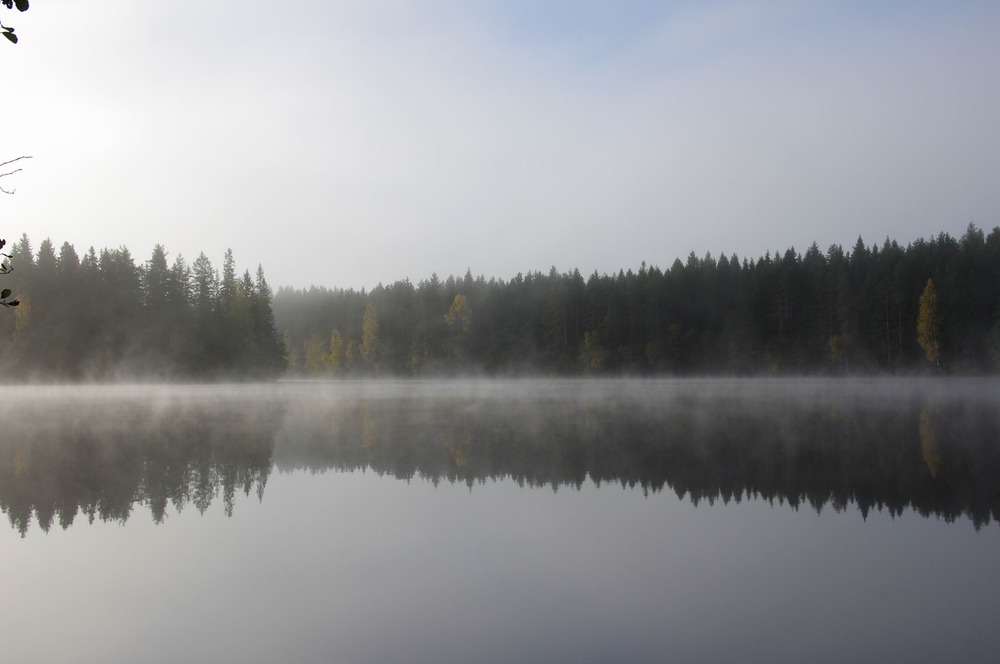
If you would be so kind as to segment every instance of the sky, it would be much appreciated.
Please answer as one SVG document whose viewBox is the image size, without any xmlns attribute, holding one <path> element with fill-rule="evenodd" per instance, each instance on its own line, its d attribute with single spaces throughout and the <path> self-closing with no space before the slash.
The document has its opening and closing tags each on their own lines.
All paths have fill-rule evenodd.
<svg viewBox="0 0 1000 664">
<path fill-rule="evenodd" d="M 15 195 L 0 195 L 0 237 L 71 242 L 78 252 L 125 245 L 143 263 L 158 243 L 190 263 L 203 251 L 217 268 L 230 247 L 240 270 L 262 264 L 271 286 L 356 288 L 465 273 L 508 280 L 519 272 L 578 269 L 585 275 L 638 268 L 641 262 L 666 268 L 689 253 L 751 257 L 811 245 L 906 242 L 944 232 L 960 237 L 970 222 L 989 231 L 1000 223 L 1000 2 L 692 2 L 496 0 L 330 0 L 165 2 L 36 0 L 25 14 L 0 8 L 0 22 L 16 29 L 20 44 L 0 43 L 3 76 L 0 160 L 31 154 L 20 172 L 0 180 Z"/>
</svg>

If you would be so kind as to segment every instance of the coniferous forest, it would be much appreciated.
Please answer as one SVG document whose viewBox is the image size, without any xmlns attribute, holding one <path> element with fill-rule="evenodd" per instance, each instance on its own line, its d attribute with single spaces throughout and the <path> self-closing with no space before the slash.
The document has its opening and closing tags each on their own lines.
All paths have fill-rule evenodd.
<svg viewBox="0 0 1000 664">
<path fill-rule="evenodd" d="M 280 288 L 274 298 L 275 316 L 284 338 L 291 373 L 308 375 L 477 373 L 492 374 L 729 374 L 740 375 L 946 371 L 966 373 L 994 372 L 1000 362 L 1000 227 L 987 234 L 971 224 L 960 240 L 944 234 L 903 245 L 887 239 L 881 246 L 865 244 L 860 238 L 852 249 L 832 245 L 825 253 L 814 244 L 802 255 L 793 249 L 753 259 L 689 255 L 665 270 L 643 264 L 639 269 L 584 277 L 579 271 L 520 274 L 508 281 L 472 277 L 403 281 L 366 291 Z"/>
<path fill-rule="evenodd" d="M 273 378 L 284 372 L 285 362 L 271 310 L 271 291 L 261 268 L 238 276 L 232 251 L 225 253 L 221 276 L 203 253 L 190 265 L 179 255 L 169 266 L 165 249 L 157 244 L 148 260 L 138 265 L 127 248 L 90 250 L 81 258 L 73 246 L 64 242 L 57 253 L 52 241 L 45 239 L 35 253 L 26 235 L 12 245 L 9 262 L 13 270 L 3 278 L 21 303 L 0 318 L 4 343 L 1 347 L 6 379 L 56 380 L 169 379 L 192 378 L 198 379 Z"/>
<path fill-rule="evenodd" d="M 639 269 L 584 277 L 579 271 L 520 274 L 507 281 L 472 276 L 406 280 L 368 290 L 279 288 L 273 295 L 261 268 L 238 276 L 232 252 L 225 253 L 220 273 L 203 253 L 190 265 L 179 255 L 170 264 L 165 248 L 157 245 L 149 259 L 138 263 L 127 248 L 90 250 L 82 258 L 68 242 L 57 251 L 48 238 L 34 251 L 27 235 L 13 244 L 5 284 L 22 303 L 0 319 L 6 379 L 114 379 L 118 378 L 267 379 L 281 376 L 560 375 L 594 374 L 731 375 L 951 372 L 986 373 L 1000 368 L 1000 227 L 987 234 L 971 224 L 960 239 L 944 233 L 904 245 L 888 239 L 880 245 L 832 246 L 824 253 L 815 243 L 802 254 L 790 249 L 754 259 L 689 255 L 666 269 L 642 264 Z"/>
</svg>

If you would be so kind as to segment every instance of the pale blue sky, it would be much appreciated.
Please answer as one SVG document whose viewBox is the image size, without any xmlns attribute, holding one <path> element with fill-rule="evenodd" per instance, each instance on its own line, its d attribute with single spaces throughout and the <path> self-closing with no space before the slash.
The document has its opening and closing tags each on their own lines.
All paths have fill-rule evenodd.
<svg viewBox="0 0 1000 664">
<path fill-rule="evenodd" d="M 943 230 L 960 235 L 970 220 L 987 229 L 1000 224 L 1000 84 L 1000 5 L 994 3 L 598 2 L 210 1 L 193 10 L 181 3 L 45 1 L 23 14 L 2 12 L 23 40 L 16 46 L 0 44 L 5 80 L 0 156 L 35 155 L 24 172 L 5 180 L 18 194 L 0 198 L 4 234 L 90 246 L 127 246 L 143 260 L 157 241 L 191 261 L 203 249 L 217 265 L 231 246 L 241 267 L 262 263 L 273 285 L 366 287 L 407 277 L 472 273 L 505 278 L 530 270 L 616 271 L 646 262 L 666 266 L 690 252 L 752 256 L 796 246 L 881 242 L 887 235 L 905 241 Z"/>
</svg>

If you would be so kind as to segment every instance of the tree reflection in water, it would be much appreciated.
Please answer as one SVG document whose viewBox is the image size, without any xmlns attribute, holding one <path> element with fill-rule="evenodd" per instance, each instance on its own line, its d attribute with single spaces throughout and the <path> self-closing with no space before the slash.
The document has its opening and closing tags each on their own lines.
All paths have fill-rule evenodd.
<svg viewBox="0 0 1000 664">
<path fill-rule="evenodd" d="M 761 499 L 780 505 L 842 511 L 853 505 L 865 516 L 875 508 L 897 516 L 906 509 L 951 521 L 967 516 L 978 530 L 1000 516 L 1000 419 L 994 383 L 958 384 L 876 381 L 858 385 L 845 381 L 582 381 L 512 381 L 493 384 L 409 383 L 302 385 L 233 389 L 214 388 L 6 390 L 3 401 L 17 413 L 0 444 L 0 506 L 16 530 L 26 534 L 33 516 L 45 532 L 55 523 L 67 529 L 82 512 L 89 520 L 126 521 L 137 506 L 147 506 L 155 522 L 163 521 L 169 505 L 179 512 L 190 504 L 202 512 L 221 496 L 227 514 L 232 514 L 236 490 L 262 498 L 270 472 L 369 470 L 399 478 L 474 484 L 509 478 L 524 486 L 579 487 L 586 481 L 640 488 L 647 493 L 670 490 L 694 504 Z"/>
</svg>

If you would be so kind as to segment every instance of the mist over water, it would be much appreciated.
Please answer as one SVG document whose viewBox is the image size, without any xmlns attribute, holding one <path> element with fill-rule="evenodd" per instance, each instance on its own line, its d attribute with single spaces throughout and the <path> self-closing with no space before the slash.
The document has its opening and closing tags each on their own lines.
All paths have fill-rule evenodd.
<svg viewBox="0 0 1000 664">
<path fill-rule="evenodd" d="M 137 385 L 0 388 L 10 418 L 0 448 L 0 507 L 10 523 L 0 547 L 0 564 L 11 571 L 10 606 L 0 618 L 25 634 L 39 634 L 86 597 L 91 618 L 74 628 L 76 651 L 49 644 L 17 651 L 63 661 L 170 661 L 179 656 L 304 661 L 472 661 L 488 651 L 502 661 L 661 661 L 665 657 L 783 661 L 872 661 L 889 652 L 928 662 L 962 639 L 958 652 L 981 656 L 991 645 L 980 635 L 1000 583 L 994 562 L 1000 550 L 1000 381 L 992 380 L 716 380 L 302 381 L 263 385 Z M 947 625 L 935 619 L 941 596 L 962 606 Z M 191 600 L 218 611 L 185 613 Z"/>
<path fill-rule="evenodd" d="M 195 503 L 202 511 L 219 494 L 231 512 L 236 489 L 262 495 L 272 466 L 281 471 L 374 471 L 399 478 L 479 484 L 488 480 L 512 479 L 525 486 L 579 487 L 586 482 L 640 486 L 645 493 L 670 490 L 693 503 L 761 498 L 780 505 L 859 510 L 885 509 L 896 515 L 908 508 L 952 520 L 967 516 L 978 529 L 1000 516 L 1000 453 L 995 444 L 1000 426 L 992 407 L 999 399 L 996 380 L 905 381 L 875 380 L 609 380 L 290 382 L 276 385 L 182 386 L 135 385 L 9 388 L 0 395 L 16 415 L 0 448 L 0 468 L 5 470 L 0 503 L 15 529 L 26 534 L 33 515 L 45 531 L 55 522 L 67 528 L 81 511 L 91 518 L 127 520 L 136 506 L 148 506 L 155 521 L 162 521 L 168 504 Z"/>
</svg>

